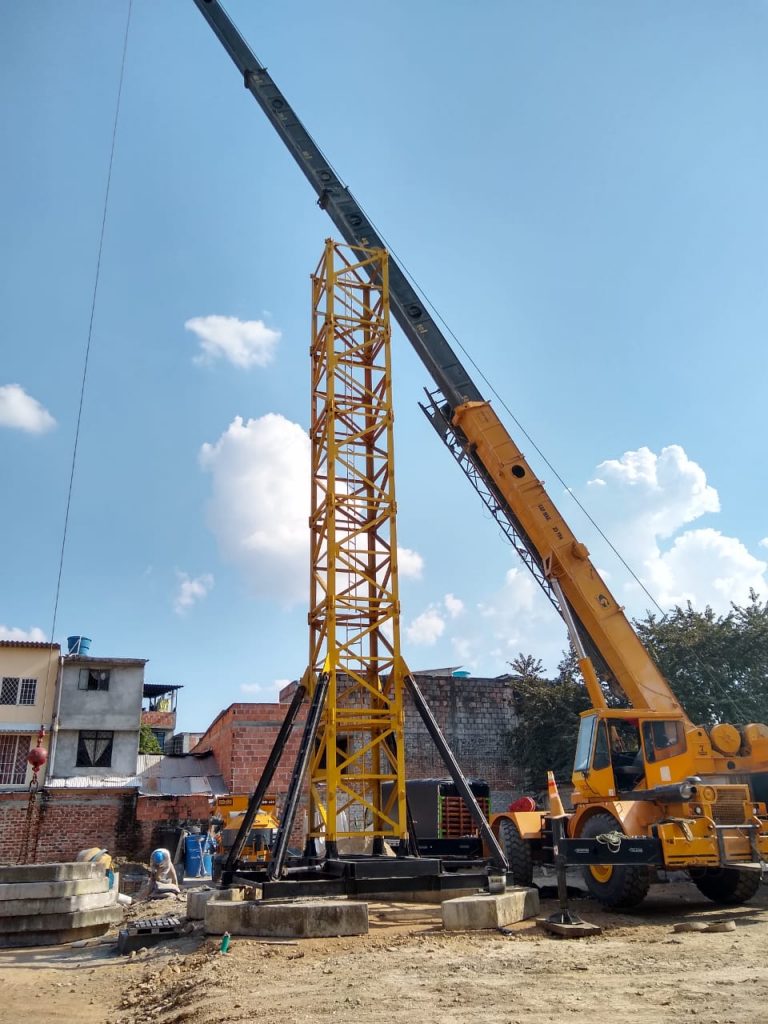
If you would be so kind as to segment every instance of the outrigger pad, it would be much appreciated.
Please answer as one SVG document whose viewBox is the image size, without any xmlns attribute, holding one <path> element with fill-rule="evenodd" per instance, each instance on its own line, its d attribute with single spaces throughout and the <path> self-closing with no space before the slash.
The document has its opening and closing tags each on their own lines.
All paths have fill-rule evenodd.
<svg viewBox="0 0 768 1024">
<path fill-rule="evenodd" d="M 536 923 L 545 930 L 559 937 L 570 938 L 579 938 L 602 934 L 602 927 L 582 920 L 578 915 L 568 911 L 560 911 L 547 918 L 537 918 Z"/>
</svg>

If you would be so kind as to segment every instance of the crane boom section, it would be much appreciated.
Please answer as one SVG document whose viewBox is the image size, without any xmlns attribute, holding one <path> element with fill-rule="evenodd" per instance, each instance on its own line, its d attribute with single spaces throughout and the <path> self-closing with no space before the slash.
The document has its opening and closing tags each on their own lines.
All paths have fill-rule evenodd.
<svg viewBox="0 0 768 1024">
<path fill-rule="evenodd" d="M 590 561 L 585 547 L 578 543 L 508 433 L 471 378 L 397 262 L 390 253 L 389 283 L 392 312 L 446 401 L 448 417 L 467 438 L 466 455 L 481 476 L 492 485 L 503 512 L 535 564 L 540 564 L 544 574 L 556 577 L 579 626 L 634 706 L 662 711 L 681 711 L 676 698 Z M 193 0 L 235 64 L 243 80 L 316 193 L 319 206 L 327 212 L 347 244 L 367 248 L 388 248 L 349 189 L 345 186 L 281 92 L 217 0 Z"/>
<path fill-rule="evenodd" d="M 373 249 L 387 247 L 350 191 L 342 182 L 285 97 L 243 38 L 220 4 L 214 0 L 194 0 L 243 77 L 245 86 L 252 94 L 317 194 L 319 204 L 329 215 L 344 239 L 350 245 Z M 480 400 L 482 396 L 404 273 L 390 253 L 389 260 L 389 287 L 391 308 L 399 324 L 434 380 L 452 406 L 471 400 Z"/>
<path fill-rule="evenodd" d="M 588 635 L 594 639 L 602 657 L 633 707 L 679 714 L 683 709 L 589 558 L 588 549 L 578 541 L 489 403 L 472 401 L 454 410 L 454 420 L 508 504 L 513 508 L 520 525 L 542 558 L 546 575 L 557 579 L 570 606 Z"/>
</svg>

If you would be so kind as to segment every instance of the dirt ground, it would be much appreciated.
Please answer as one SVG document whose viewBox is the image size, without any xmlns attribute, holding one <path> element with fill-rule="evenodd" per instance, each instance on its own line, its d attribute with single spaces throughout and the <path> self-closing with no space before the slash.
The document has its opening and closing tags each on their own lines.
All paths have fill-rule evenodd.
<svg viewBox="0 0 768 1024">
<path fill-rule="evenodd" d="M 589 900 L 576 900 L 573 905 L 585 919 L 604 927 L 602 936 L 568 941 L 547 936 L 533 921 L 520 923 L 509 936 L 496 932 L 444 933 L 435 907 L 370 905 L 371 930 L 367 937 L 273 943 L 234 937 L 228 955 L 218 953 L 218 942 L 195 934 L 129 957 L 117 957 L 112 944 L 0 952 L 0 1023 L 19 1024 L 28 1019 L 70 1024 L 204 1024 L 246 1021 L 273 1024 L 332 1021 L 341 1024 L 428 1024 L 541 1024 L 552 1021 L 588 1024 L 601 1020 L 665 1023 L 672 1017 L 704 1024 L 751 1024 L 765 1019 L 768 1002 L 768 884 L 750 905 L 723 910 L 704 900 L 690 884 L 655 886 L 642 909 L 630 915 L 605 915 Z M 735 933 L 672 932 L 675 922 L 735 919 Z M 551 914 L 556 904 L 545 899 L 542 912 Z"/>
</svg>

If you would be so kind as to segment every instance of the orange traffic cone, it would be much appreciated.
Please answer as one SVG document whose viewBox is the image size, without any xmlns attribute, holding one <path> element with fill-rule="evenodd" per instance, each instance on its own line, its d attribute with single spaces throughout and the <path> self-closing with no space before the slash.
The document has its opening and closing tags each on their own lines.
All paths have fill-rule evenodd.
<svg viewBox="0 0 768 1024">
<path fill-rule="evenodd" d="M 548 796 L 550 816 L 554 818 L 561 818 L 567 816 L 560 797 L 554 775 L 552 771 L 548 771 L 547 776 Z"/>
</svg>

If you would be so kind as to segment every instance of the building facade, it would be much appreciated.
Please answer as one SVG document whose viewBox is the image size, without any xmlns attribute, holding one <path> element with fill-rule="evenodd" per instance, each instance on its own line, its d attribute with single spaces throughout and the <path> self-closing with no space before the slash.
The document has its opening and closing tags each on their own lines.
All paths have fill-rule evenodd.
<svg viewBox="0 0 768 1024">
<path fill-rule="evenodd" d="M 57 701 L 55 734 L 52 749 L 50 775 L 58 777 L 95 776 L 132 776 L 136 774 L 146 659 L 98 658 L 76 655 L 63 657 Z"/>
<path fill-rule="evenodd" d="M 0 642 L 0 789 L 12 789 L 28 787 L 32 777 L 32 770 L 27 761 L 29 750 L 36 745 L 38 732 L 42 726 L 48 734 L 51 730 L 54 708 L 54 698 L 60 659 L 59 644 L 7 640 Z M 44 780 L 47 766 L 42 766 L 38 776 L 40 783 Z"/>
</svg>

